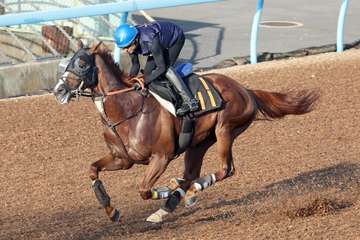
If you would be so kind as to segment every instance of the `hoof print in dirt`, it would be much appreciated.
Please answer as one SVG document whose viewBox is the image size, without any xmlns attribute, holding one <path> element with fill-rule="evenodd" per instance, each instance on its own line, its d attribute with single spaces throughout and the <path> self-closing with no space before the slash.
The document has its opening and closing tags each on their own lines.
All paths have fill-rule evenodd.
<svg viewBox="0 0 360 240">
<path fill-rule="evenodd" d="M 308 206 L 296 209 L 293 211 L 289 211 L 288 210 L 287 215 L 290 219 L 307 217 L 314 216 L 325 216 L 327 215 L 336 213 L 341 210 L 352 206 L 353 204 L 352 203 L 333 200 L 329 199 L 317 198 L 310 204 Z"/>
</svg>

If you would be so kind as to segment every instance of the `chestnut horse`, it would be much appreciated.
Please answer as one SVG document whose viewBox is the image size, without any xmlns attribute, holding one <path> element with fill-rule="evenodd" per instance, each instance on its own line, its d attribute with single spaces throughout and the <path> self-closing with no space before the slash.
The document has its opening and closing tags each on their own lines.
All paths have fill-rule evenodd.
<svg viewBox="0 0 360 240">
<path fill-rule="evenodd" d="M 99 178 L 99 171 L 127 170 L 135 164 L 143 164 L 148 166 L 140 183 L 139 193 L 143 199 L 152 199 L 167 198 L 165 206 L 149 217 L 149 221 L 157 222 L 162 221 L 162 217 L 175 209 L 180 200 L 184 198 L 187 205 L 191 205 L 195 202 L 197 193 L 217 182 L 221 181 L 231 176 L 235 173 L 232 151 L 233 142 L 238 135 L 248 128 L 255 119 L 258 111 L 268 119 L 281 118 L 289 114 L 304 114 L 310 112 L 319 96 L 316 91 L 306 90 L 294 94 L 271 92 L 247 89 L 234 80 L 224 75 L 212 73 L 201 75 L 206 79 L 217 89 L 224 101 L 223 109 L 200 116 L 196 119 L 195 130 L 190 147 L 186 150 L 184 160 L 185 168 L 182 179 L 172 179 L 170 186 L 164 190 L 154 189 L 153 186 L 166 169 L 170 161 L 176 158 L 176 143 L 179 135 L 182 119 L 174 116 L 159 104 L 152 95 L 144 94 L 145 89 L 141 92 L 135 91 L 127 74 L 121 71 L 104 45 L 100 43 L 90 48 L 86 48 L 80 43 L 79 48 L 68 64 L 64 73 L 54 89 L 54 93 L 58 101 L 63 104 L 68 102 L 73 97 L 78 97 L 86 94 L 83 90 L 90 89 L 90 94 L 99 109 L 102 121 L 105 127 L 104 134 L 105 141 L 110 151 L 106 156 L 91 164 L 90 173 L 93 189 L 98 200 L 112 221 L 120 221 L 120 212 L 110 204 L 110 198 Z M 217 141 L 217 157 L 220 162 L 220 168 L 215 173 L 200 177 L 201 168 L 204 154 Z"/>
</svg>

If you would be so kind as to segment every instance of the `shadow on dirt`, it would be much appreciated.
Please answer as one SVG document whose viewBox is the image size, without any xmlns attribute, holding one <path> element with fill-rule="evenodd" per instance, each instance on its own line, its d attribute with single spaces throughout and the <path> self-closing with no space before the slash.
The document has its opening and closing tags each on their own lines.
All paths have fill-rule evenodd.
<svg viewBox="0 0 360 240">
<path fill-rule="evenodd" d="M 210 204 L 205 207 L 197 207 L 186 210 L 180 214 L 175 214 L 163 224 L 154 225 L 147 223 L 142 220 L 137 220 L 131 223 L 131 227 L 126 227 L 128 233 L 132 234 L 143 233 L 156 230 L 165 229 L 171 229 L 179 226 L 175 223 L 182 219 L 189 217 L 198 211 L 211 210 L 216 208 L 220 208 L 231 205 L 242 206 L 254 204 L 260 201 L 265 201 L 269 198 L 276 197 L 300 196 L 307 193 L 325 191 L 329 189 L 335 189 L 341 192 L 343 191 L 360 189 L 360 166 L 353 163 L 344 163 L 330 167 L 304 173 L 300 174 L 293 178 L 284 180 L 265 186 L 263 190 L 250 193 L 238 199 L 226 200 L 222 200 L 216 203 Z M 309 215 L 316 214 L 321 211 L 326 214 L 338 210 L 352 206 L 351 203 L 342 204 L 325 200 L 323 201 L 317 201 L 309 207 Z M 230 211 L 226 211 L 221 213 L 196 219 L 184 224 L 204 223 L 232 219 L 237 213 Z M 118 230 L 112 229 L 110 232 L 115 235 Z M 107 230 L 106 230 L 101 234 L 106 234 Z M 312 213 L 310 210 L 314 210 Z"/>
<path fill-rule="evenodd" d="M 215 221 L 224 220 L 232 218 L 235 214 L 231 211 L 227 211 L 213 216 L 208 217 L 200 218 L 194 221 L 197 222 L 211 222 Z"/>
<path fill-rule="evenodd" d="M 250 193 L 237 199 L 227 200 L 221 200 L 215 203 L 210 203 L 203 207 L 202 208 L 198 207 L 190 209 L 180 214 L 176 214 L 165 222 L 169 223 L 174 222 L 183 219 L 199 211 L 211 210 L 228 206 L 234 206 L 239 207 L 252 205 L 260 202 L 264 202 L 272 198 L 276 197 L 280 199 L 287 199 L 293 196 L 302 196 L 311 193 L 319 193 L 331 189 L 341 192 L 352 191 L 352 192 L 356 191 L 360 193 L 360 167 L 358 164 L 350 163 L 343 163 L 330 167 L 321 169 L 300 174 L 293 178 L 284 180 L 265 186 L 262 190 L 253 192 Z M 304 217 L 318 214 L 322 215 L 322 211 L 326 215 L 352 206 L 352 203 L 348 202 L 337 202 L 332 199 L 316 199 L 310 206 L 298 209 L 288 215 L 294 214 L 295 217 Z M 196 220 L 193 222 L 210 222 L 233 218 L 237 213 L 230 211 L 228 211 L 207 217 L 203 217 Z M 307 213 L 302 216 L 302 211 Z"/>
<path fill-rule="evenodd" d="M 178 220 L 183 225 L 198 223 L 202 223 L 206 224 L 210 222 L 232 219 L 236 214 L 235 212 L 227 211 L 220 213 L 215 211 L 213 215 L 208 216 L 204 216 L 184 222 L 183 220 L 197 212 L 206 210 L 211 211 L 215 209 L 233 205 L 238 207 L 250 205 L 260 202 L 264 202 L 268 199 L 275 197 L 287 198 L 289 196 L 300 196 L 307 193 L 325 191 L 329 189 L 334 189 L 339 192 L 354 191 L 360 191 L 360 166 L 352 163 L 346 163 L 310 172 L 303 173 L 293 178 L 284 180 L 265 186 L 262 190 L 250 193 L 237 199 L 228 200 L 224 200 L 214 203 L 210 203 L 203 207 L 198 206 L 190 209 L 181 210 L 178 214 L 173 215 L 162 224 L 150 224 L 145 221 L 146 212 L 141 209 L 134 208 L 132 212 L 131 216 L 126 216 L 124 222 L 117 224 L 111 223 L 99 209 L 79 209 L 68 212 L 63 212 L 47 216 L 40 214 L 35 218 L 25 219 L 17 219 L 13 218 L 8 220 L 12 222 L 22 222 L 26 221 L 26 227 L 17 229 L 16 232 L 8 232 L 4 235 L 11 239 L 11 236 L 15 236 L 24 235 L 36 237 L 44 237 L 50 239 L 100 239 L 106 237 L 118 237 L 153 232 L 163 229 L 174 229 L 179 227 Z M 321 204 L 313 205 L 306 209 L 300 209 L 299 212 L 292 212 L 292 217 L 305 217 L 312 214 L 308 213 L 312 209 L 324 211 L 328 211 L 327 207 L 335 209 L 339 209 L 352 206 L 350 204 L 345 206 L 335 205 L 331 202 L 325 205 L 323 201 Z"/>
<path fill-rule="evenodd" d="M 334 188 L 343 191 L 350 189 L 360 189 L 360 168 L 358 164 L 350 163 L 343 163 L 330 167 L 300 174 L 293 178 L 284 180 L 265 186 L 263 190 L 250 193 L 238 199 L 227 200 L 223 200 L 205 207 L 208 209 L 213 208 L 217 208 L 228 205 L 246 205 L 254 203 L 254 202 L 263 201 L 270 197 L 279 196 L 283 194 L 290 195 L 301 195 L 305 193 L 323 191 L 327 189 Z"/>
</svg>

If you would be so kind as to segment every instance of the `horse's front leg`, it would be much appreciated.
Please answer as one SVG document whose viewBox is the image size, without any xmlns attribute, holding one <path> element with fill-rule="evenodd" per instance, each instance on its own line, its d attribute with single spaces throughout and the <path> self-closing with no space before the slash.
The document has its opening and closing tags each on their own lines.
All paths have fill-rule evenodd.
<svg viewBox="0 0 360 240">
<path fill-rule="evenodd" d="M 101 180 L 99 180 L 99 171 L 113 171 L 122 169 L 123 170 L 130 169 L 134 164 L 128 160 L 115 157 L 111 154 L 108 155 L 97 161 L 91 164 L 90 171 L 90 177 L 92 181 L 92 188 L 94 192 L 96 197 L 101 205 L 105 210 L 107 214 L 112 221 L 117 222 L 120 220 L 120 212 L 110 204 L 110 197 L 107 193 L 103 184 Z"/>
<path fill-rule="evenodd" d="M 158 195 L 159 192 L 155 189 L 152 189 L 152 188 L 156 182 L 160 177 L 166 169 L 169 163 L 169 160 L 166 154 L 153 154 L 150 159 L 150 161 L 144 176 L 140 183 L 140 186 L 139 191 L 140 195 L 144 200 L 151 199 L 159 199 L 164 198 Z"/>
<path fill-rule="evenodd" d="M 150 161 L 144 176 L 140 183 L 140 186 L 139 191 L 140 195 L 144 200 L 153 199 L 159 199 L 163 198 L 159 194 L 158 189 L 154 189 L 152 188 L 156 182 L 160 177 L 166 169 L 170 161 L 166 154 L 165 153 L 161 153 L 159 154 L 153 154 L 150 159 Z M 165 216 L 168 213 L 165 211 L 162 212 Z"/>
</svg>

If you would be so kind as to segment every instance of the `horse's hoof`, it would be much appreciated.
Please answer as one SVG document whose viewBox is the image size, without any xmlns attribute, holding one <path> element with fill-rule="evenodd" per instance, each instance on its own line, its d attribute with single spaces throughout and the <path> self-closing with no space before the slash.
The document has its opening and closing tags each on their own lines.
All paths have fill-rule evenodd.
<svg viewBox="0 0 360 240">
<path fill-rule="evenodd" d="M 190 207 L 194 206 L 197 202 L 197 197 L 195 196 L 191 196 L 193 197 L 186 198 L 185 201 L 185 207 Z"/>
<path fill-rule="evenodd" d="M 116 222 L 120 222 L 121 215 L 119 210 L 118 210 L 114 208 L 113 213 L 112 211 L 111 216 L 109 216 L 111 221 Z"/>
<path fill-rule="evenodd" d="M 156 223 L 161 223 L 163 221 L 162 216 L 161 216 L 157 214 L 154 213 L 150 215 L 146 220 L 147 222 Z"/>
<path fill-rule="evenodd" d="M 155 223 L 159 223 L 163 222 L 163 217 L 167 215 L 168 213 L 168 212 L 162 209 L 159 209 L 159 210 L 149 216 L 146 220 L 148 222 Z"/>
</svg>

